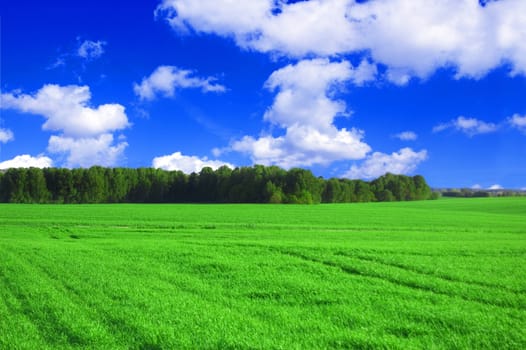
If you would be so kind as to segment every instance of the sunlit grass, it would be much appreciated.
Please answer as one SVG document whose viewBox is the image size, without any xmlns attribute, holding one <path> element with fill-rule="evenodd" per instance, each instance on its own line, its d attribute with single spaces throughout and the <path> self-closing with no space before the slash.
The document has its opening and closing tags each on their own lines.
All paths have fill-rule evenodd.
<svg viewBox="0 0 526 350">
<path fill-rule="evenodd" d="M 0 205 L 0 348 L 39 349 L 73 348 L 130 349 L 201 348 L 214 349 L 243 348 L 262 349 L 348 348 L 453 348 L 526 349 L 526 200 L 510 198 L 304 206 L 242 205 L 82 205 L 76 206 Z"/>
</svg>

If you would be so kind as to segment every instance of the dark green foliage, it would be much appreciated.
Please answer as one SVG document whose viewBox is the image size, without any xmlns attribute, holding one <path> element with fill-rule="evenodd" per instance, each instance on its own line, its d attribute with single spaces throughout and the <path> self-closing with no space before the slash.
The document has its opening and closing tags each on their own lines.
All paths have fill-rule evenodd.
<svg viewBox="0 0 526 350">
<path fill-rule="evenodd" d="M 27 170 L 26 186 L 28 197 L 35 203 L 44 203 L 48 201 L 50 196 L 50 192 L 48 191 L 45 178 L 42 170 L 37 168 L 31 168 Z"/>
<path fill-rule="evenodd" d="M 361 180 L 335 179 L 326 180 L 315 176 L 309 170 L 294 168 L 287 171 L 275 166 L 266 167 L 261 165 L 250 167 L 242 167 L 232 170 L 225 166 L 215 170 L 208 167 L 203 168 L 200 172 L 187 175 L 179 171 L 168 171 L 150 168 L 104 168 L 97 166 L 86 169 L 38 168 L 22 169 L 8 169 L 0 178 L 0 201 L 14 203 L 280 203 L 303 204 L 417 200 L 431 199 L 431 190 L 422 176 L 411 177 L 400 175 L 387 174 L 369 183 Z"/>
<path fill-rule="evenodd" d="M 444 197 L 467 198 L 476 198 L 499 197 L 522 197 L 526 196 L 526 190 L 495 189 L 478 189 L 463 188 L 459 189 L 439 189 L 435 190 L 439 195 Z"/>
</svg>

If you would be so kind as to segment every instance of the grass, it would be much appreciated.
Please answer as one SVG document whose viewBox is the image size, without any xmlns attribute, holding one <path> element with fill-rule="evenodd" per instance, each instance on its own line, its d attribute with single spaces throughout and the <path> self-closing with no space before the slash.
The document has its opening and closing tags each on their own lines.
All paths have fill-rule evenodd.
<svg viewBox="0 0 526 350">
<path fill-rule="evenodd" d="M 168 349 L 320 349 L 324 348 L 357 349 L 526 349 L 526 201 L 523 197 L 416 202 L 299 206 L 244 205 L 0 205 L 0 349 Z"/>
</svg>

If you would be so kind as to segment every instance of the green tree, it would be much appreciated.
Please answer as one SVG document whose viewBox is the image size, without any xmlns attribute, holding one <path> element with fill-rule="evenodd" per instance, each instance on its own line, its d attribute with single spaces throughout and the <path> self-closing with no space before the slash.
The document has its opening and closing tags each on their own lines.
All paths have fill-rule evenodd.
<svg viewBox="0 0 526 350">
<path fill-rule="evenodd" d="M 3 202 L 14 203 L 26 203 L 25 184 L 25 169 L 8 169 L 2 177 L 2 183 L 0 189 L 1 193 L 0 194 Z"/>
<path fill-rule="evenodd" d="M 103 167 L 97 166 L 93 166 L 86 171 L 84 175 L 85 186 L 86 192 L 87 203 L 101 203 L 108 202 L 107 194 L 109 185 L 106 182 L 105 171 Z"/>
<path fill-rule="evenodd" d="M 227 166 L 222 166 L 215 171 L 217 180 L 216 181 L 216 198 L 217 202 L 228 202 L 230 179 L 232 175 L 232 170 Z"/>
<path fill-rule="evenodd" d="M 27 200 L 32 203 L 45 203 L 50 200 L 51 196 L 46 184 L 46 180 L 44 176 L 43 170 L 39 168 L 29 168 L 27 171 L 26 182 Z"/>
<path fill-rule="evenodd" d="M 277 204 L 282 203 L 283 199 L 283 194 L 281 188 L 277 186 L 270 180 L 268 180 L 265 186 L 265 195 L 267 199 L 266 200 L 267 203 Z"/>
<path fill-rule="evenodd" d="M 11 169 L 0 172 L 0 201 L 19 203 L 110 203 L 133 202 L 204 202 L 291 203 L 332 203 L 428 199 L 435 198 L 423 177 L 387 174 L 369 183 L 364 181 L 332 178 L 328 180 L 314 176 L 310 170 L 294 168 L 287 171 L 276 166 L 255 165 L 233 169 L 224 166 L 214 171 L 208 167 L 203 168 L 200 172 L 187 175 L 179 171 L 170 171 L 148 168 L 131 169 L 123 168 L 104 168 L 97 166 L 86 169 L 58 169 L 54 168 L 40 169 Z M 489 195 L 488 192 L 477 192 L 467 189 L 450 193 L 446 191 L 443 195 L 468 196 L 476 196 Z"/>
<path fill-rule="evenodd" d="M 386 189 L 383 189 L 375 194 L 377 201 L 382 202 L 389 202 L 397 200 L 390 190 Z"/>
<path fill-rule="evenodd" d="M 344 201 L 342 200 L 344 190 L 342 184 L 341 180 L 334 178 L 330 178 L 325 184 L 322 196 L 322 202 L 327 203 L 338 203 Z"/>
<path fill-rule="evenodd" d="M 108 190 L 107 197 L 109 202 L 114 203 L 120 203 L 124 202 L 128 193 L 130 189 L 130 185 L 126 175 L 126 169 L 120 168 L 115 168 L 113 169 L 109 168 L 105 170 L 105 181 L 108 185 Z"/>
<path fill-rule="evenodd" d="M 199 174 L 197 188 L 197 200 L 200 202 L 216 202 L 216 196 L 218 184 L 217 178 L 216 174 L 211 167 L 204 167 Z"/>
<path fill-rule="evenodd" d="M 188 176 L 180 171 L 170 171 L 168 177 L 168 192 L 166 196 L 166 201 L 169 202 L 179 203 L 188 201 L 186 192 L 188 185 Z"/>
<path fill-rule="evenodd" d="M 26 189 L 26 169 L 17 169 L 13 168 L 7 170 L 4 174 L 2 178 L 1 194 L 3 202 L 18 203 L 25 203 L 29 202 L 28 195 Z"/>
<path fill-rule="evenodd" d="M 414 188 L 415 190 L 415 199 L 420 200 L 430 199 L 431 197 L 431 189 L 423 177 L 419 175 L 417 175 L 413 177 Z"/>
<path fill-rule="evenodd" d="M 374 201 L 376 197 L 370 188 L 369 183 L 366 182 L 361 180 L 357 180 L 356 183 L 355 189 L 356 199 L 357 202 L 370 202 Z"/>
</svg>

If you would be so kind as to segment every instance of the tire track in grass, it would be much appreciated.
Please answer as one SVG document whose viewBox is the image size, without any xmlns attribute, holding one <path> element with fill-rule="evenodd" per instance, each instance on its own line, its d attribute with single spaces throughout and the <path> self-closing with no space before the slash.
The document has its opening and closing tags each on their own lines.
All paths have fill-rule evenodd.
<svg viewBox="0 0 526 350">
<path fill-rule="evenodd" d="M 206 275 L 196 274 L 189 269 L 186 273 L 190 273 L 199 279 L 205 289 L 200 289 L 197 296 L 204 301 L 211 301 L 202 305 L 205 306 L 208 304 L 214 306 L 214 309 L 228 311 L 229 315 L 233 316 L 236 320 L 234 324 L 234 329 L 240 328 L 245 329 L 250 333 L 256 332 L 261 335 L 266 334 L 262 331 L 268 328 L 270 320 L 257 313 L 255 317 L 248 313 L 246 307 L 252 308 L 261 305 L 266 305 L 266 307 L 271 307 L 265 301 L 261 304 L 262 300 L 252 300 L 242 299 L 247 296 L 241 293 L 239 295 L 228 293 L 228 289 L 217 289 L 218 292 L 211 292 L 216 291 L 215 286 L 217 286 L 214 279 L 208 279 Z M 156 277 L 159 273 L 161 279 L 168 278 L 171 285 L 175 284 L 172 279 L 173 275 L 164 270 L 155 269 L 150 272 Z M 283 322 L 283 315 L 274 311 L 267 316 L 275 318 L 275 322 Z M 287 305 L 293 307 L 290 312 L 295 315 L 298 310 L 299 304 Z M 198 249 L 197 254 L 202 253 L 209 250 Z M 201 259 L 197 259 L 198 266 L 201 266 Z M 221 255 L 214 252 L 210 257 Z M 184 283 L 185 279 L 179 280 L 178 284 Z M 238 324 L 237 320 L 242 320 L 242 324 Z M 211 265 L 216 265 L 213 261 Z M 223 284 L 221 288 L 226 288 Z M 283 303 L 278 303 L 283 307 Z M 279 329 L 276 334 L 279 335 Z M 183 266 L 186 263 L 182 262 Z M 310 327 L 313 327 L 311 322 Z M 284 341 L 287 341 L 285 337 Z"/>
<path fill-rule="evenodd" d="M 154 269 L 146 268 L 134 264 L 130 265 L 129 261 L 134 261 L 134 258 L 119 255 L 119 260 L 114 256 L 106 261 L 99 259 L 105 263 L 94 267 L 94 274 L 89 273 L 81 275 L 95 276 L 99 275 L 105 277 L 101 280 L 96 281 L 104 285 L 96 288 L 96 292 L 83 295 L 76 291 L 80 299 L 93 302 L 89 305 L 101 312 L 101 318 L 112 332 L 118 335 L 118 339 L 123 339 L 122 344 L 126 344 L 126 348 L 158 348 L 157 344 L 162 343 L 169 348 L 173 348 L 174 339 L 172 332 L 160 332 L 157 326 L 161 322 L 173 323 L 175 319 L 162 319 L 162 315 L 166 315 L 167 307 L 160 304 L 166 295 L 171 294 L 170 290 L 173 286 L 154 277 Z M 198 301 L 196 293 L 188 293 L 188 298 L 179 298 L 178 301 L 193 304 Z M 88 278 L 81 280 L 81 284 L 88 285 L 95 281 Z M 105 279 L 113 280 L 113 283 L 105 283 Z M 80 290 L 84 290 L 84 286 L 77 286 Z M 203 304 L 203 310 L 209 307 Z M 83 277 L 74 275 L 70 277 Z"/>
<path fill-rule="evenodd" d="M 6 263 L 6 259 L 2 258 L 0 261 L 0 349 L 17 348 L 30 348 L 35 347 L 35 344 L 40 344 L 45 343 L 40 336 L 38 329 L 28 316 L 23 311 L 23 307 L 20 301 L 17 297 L 18 293 L 13 293 L 13 285 L 8 276 L 12 274 L 18 274 L 14 271 L 14 266 Z M 6 256 L 5 249 L 0 249 L 0 256 Z"/>
<path fill-rule="evenodd" d="M 177 310 L 193 319 L 194 334 L 191 339 L 201 344 L 207 344 L 205 348 L 215 349 L 232 348 L 249 348 L 247 341 L 251 342 L 250 335 L 255 333 L 262 337 L 266 334 L 260 328 L 260 319 L 246 312 L 245 305 L 224 292 L 224 290 L 217 289 L 213 279 L 208 279 L 206 275 L 196 273 L 193 269 L 178 271 L 178 275 L 163 269 L 151 269 L 150 276 L 156 280 L 156 284 L 177 291 L 177 299 L 186 303 L 185 309 Z M 237 333 L 245 335 L 233 343 L 225 342 L 222 336 L 231 329 L 235 329 Z M 211 342 L 200 340 L 195 338 L 199 333 L 202 337 L 214 339 L 220 338 Z M 221 329 L 217 328 L 219 323 L 229 320 Z M 189 328 L 186 324 L 189 320 L 185 320 L 183 326 Z M 186 329 L 182 334 L 188 337 Z M 201 346 L 193 345 L 189 348 L 196 348 Z M 181 293 L 187 297 L 180 298 Z M 240 347 L 234 344 L 245 344 Z M 213 318 L 217 321 L 209 323 Z M 222 345 L 211 345 L 215 343 Z"/>
<path fill-rule="evenodd" d="M 431 313 L 426 313 L 420 314 L 413 320 L 419 324 L 422 322 L 428 323 L 433 335 L 434 339 L 431 344 L 435 343 L 440 339 L 439 343 L 445 344 L 439 332 L 447 332 L 447 341 L 466 334 L 480 331 L 475 322 L 466 325 L 465 314 L 464 312 L 450 314 L 440 311 L 438 315 Z M 318 266 L 324 266 L 331 269 L 344 270 L 345 273 L 362 277 L 364 281 L 371 280 L 388 282 L 401 292 L 402 288 L 396 288 L 401 285 L 392 281 L 385 281 L 383 278 L 372 276 L 365 271 L 347 265 L 343 266 L 335 262 L 326 261 L 322 258 L 315 257 L 304 252 L 293 251 L 279 247 L 270 247 L 262 245 L 256 245 L 250 244 L 245 246 L 255 247 L 259 249 L 271 250 L 292 258 Z M 440 293 L 432 293 L 443 298 L 441 303 L 455 305 L 460 309 L 466 308 L 470 310 L 477 310 L 475 315 L 483 315 L 487 313 L 498 313 L 499 317 L 514 318 L 519 322 L 524 321 L 524 317 L 520 317 L 521 313 L 514 309 L 505 308 L 503 313 L 492 304 L 488 306 L 486 303 L 481 303 L 477 301 L 470 305 L 464 303 L 467 299 Z M 412 329 L 407 327 L 402 329 L 385 327 L 384 329 L 398 338 L 411 338 Z M 418 290 L 424 292 L 430 292 L 430 290 L 424 290 L 417 288 L 409 288 L 409 291 L 414 290 Z M 463 344 L 460 348 L 470 348 L 470 344 L 478 344 L 474 343 Z M 411 294 L 403 293 L 406 295 L 397 297 L 405 298 Z M 492 344 L 501 344 L 491 339 Z M 434 305 L 434 301 L 430 301 L 430 308 Z M 389 289 L 382 286 L 383 290 L 387 291 Z M 457 299 L 449 301 L 448 298 Z M 329 255 L 331 252 L 323 252 Z M 518 339 L 516 334 L 512 335 Z M 373 285 L 370 282 L 365 284 Z M 455 335 L 451 336 L 452 331 Z M 418 349 L 422 346 L 416 346 Z M 423 296 L 426 294 L 419 294 Z"/>
<path fill-rule="evenodd" d="M 336 296 L 328 297 L 317 291 L 306 296 L 302 291 L 301 294 L 303 300 L 296 299 L 292 297 L 290 291 L 276 291 L 276 288 L 267 289 L 270 284 L 266 283 L 256 290 L 253 288 L 249 291 L 239 296 L 244 297 L 257 302 L 272 302 L 283 306 L 296 307 L 304 305 L 314 305 L 318 307 L 325 307 L 342 303 Z M 270 257 L 269 260 L 274 261 L 281 261 L 283 266 L 291 266 L 287 260 L 281 260 L 283 253 L 267 245 L 239 243 L 238 242 L 216 243 L 207 244 L 202 242 L 193 241 L 184 243 L 190 246 L 224 248 L 235 252 L 244 251 L 249 256 L 257 256 L 263 254 Z M 324 280 L 327 276 L 326 268 L 320 270 L 319 265 L 306 264 L 304 260 L 301 262 L 302 272 L 310 275 L 302 284 L 314 277 L 320 280 Z M 247 248 L 251 249 L 252 253 L 247 253 Z M 244 249 L 239 250 L 239 246 Z M 287 276 L 282 274 L 281 277 Z M 245 264 L 249 262 L 245 260 Z"/>
<path fill-rule="evenodd" d="M 55 311 L 46 304 L 48 294 L 40 282 L 39 276 L 29 270 L 19 259 L 8 252 L 4 252 L 3 257 L 4 261 L 8 261 L 10 265 L 14 266 L 18 269 L 13 269 L 12 274 L 6 275 L 4 279 L 4 285 L 12 296 L 16 299 L 18 306 L 16 311 L 20 314 L 32 324 L 34 332 L 39 338 L 38 347 L 45 345 L 56 347 L 63 344 L 57 339 L 60 335 L 67 338 L 69 344 L 78 343 L 77 338 L 73 342 L 73 337 L 67 329 L 60 327 L 60 334 L 56 335 L 49 332 L 53 325 L 59 323 Z"/>
<path fill-rule="evenodd" d="M 370 270 L 366 271 L 363 269 L 329 260 L 324 260 L 313 257 L 300 252 L 280 249 L 275 248 L 271 248 L 271 250 L 277 251 L 283 254 L 314 263 L 319 264 L 338 269 L 347 274 L 360 277 L 384 281 L 404 287 L 425 292 L 429 292 L 434 294 L 441 295 L 452 298 L 459 298 L 466 301 L 479 303 L 484 305 L 516 310 L 522 312 L 526 309 L 526 305 L 520 303 L 517 305 L 501 301 L 495 301 L 491 302 L 481 298 L 470 297 L 465 295 L 452 293 L 449 291 L 438 290 L 430 286 L 420 284 L 414 281 L 406 281 L 389 276 L 384 275 Z"/>
<path fill-rule="evenodd" d="M 466 284 L 486 288 L 499 289 L 503 289 L 511 293 L 519 295 L 526 295 L 526 290 L 517 290 L 504 285 L 499 285 L 480 281 L 466 280 L 462 280 L 459 278 L 444 274 L 440 274 L 426 269 L 413 266 L 407 264 L 390 261 L 387 261 L 379 257 L 361 254 L 355 255 L 340 251 L 334 253 L 334 255 L 349 258 L 353 258 L 382 265 L 402 269 L 417 274 L 425 276 L 430 276 L 449 282 Z"/>
<path fill-rule="evenodd" d="M 19 306 L 17 312 L 31 322 L 39 336 L 42 340 L 41 344 L 51 343 L 58 347 L 59 343 L 54 341 L 45 327 L 42 323 L 51 323 L 53 314 L 48 315 L 41 315 L 47 313 L 48 309 L 41 305 L 35 305 L 35 302 L 40 301 L 45 292 L 40 285 L 38 276 L 29 272 L 27 269 L 21 268 L 22 264 L 18 260 L 11 257 L 9 253 L 4 252 L 3 259 L 9 262 L 11 266 L 15 266 L 19 269 L 11 271 L 12 273 L 4 278 L 4 285 L 12 296 L 15 298 Z M 44 321 L 44 317 L 49 317 Z M 26 278 L 29 274 L 30 278 Z"/>
<path fill-rule="evenodd" d="M 485 299 L 486 293 L 481 293 L 482 297 L 472 297 L 457 293 L 453 293 L 446 287 L 447 291 L 437 289 L 436 286 L 423 285 L 420 281 L 411 281 L 403 280 L 388 276 L 377 272 L 369 271 L 345 264 L 338 263 L 327 259 L 318 259 L 303 253 L 270 246 L 251 243 L 234 243 L 230 242 L 229 244 L 212 244 L 215 246 L 230 247 L 234 246 L 264 249 L 295 257 L 307 261 L 339 269 L 350 275 L 360 276 L 366 278 L 374 278 L 386 280 L 388 282 L 410 288 L 450 297 L 457 297 L 467 301 L 471 301 L 481 303 L 485 305 L 494 306 L 522 311 L 526 309 L 526 301 L 511 302 L 511 300 L 515 300 L 523 295 L 513 290 L 497 291 L 500 293 L 511 293 L 514 297 L 501 300 Z M 426 277 L 432 277 L 443 281 L 443 283 L 456 283 L 456 280 L 443 279 L 438 276 L 413 271 L 396 266 L 392 266 L 375 261 L 374 258 L 368 259 L 360 259 L 359 257 L 348 254 L 341 254 L 341 251 L 338 255 L 352 259 L 353 258 L 363 262 L 382 265 L 389 267 L 393 267 L 402 269 L 408 273 L 412 273 Z M 488 291 L 483 289 L 493 289 L 494 285 L 471 285 L 464 281 L 458 281 L 458 283 L 465 284 L 471 287 L 475 286 L 486 292 Z M 210 245 L 196 241 L 191 242 L 185 242 L 185 244 L 201 246 L 205 246 Z M 456 291 L 456 288 L 451 289 Z"/>
<path fill-rule="evenodd" d="M 32 262 L 18 254 L 7 252 L 3 255 L 12 264 L 20 269 L 16 276 L 12 276 L 6 286 L 15 296 L 20 303 L 22 313 L 34 324 L 44 343 L 54 348 L 62 346 L 84 348 L 96 345 L 101 345 L 116 348 L 116 344 L 107 341 L 113 339 L 94 320 L 84 318 L 85 310 L 70 299 L 68 293 L 56 285 L 56 280 L 51 279 L 33 266 Z"/>
<path fill-rule="evenodd" d="M 75 288 L 71 288 L 72 292 L 76 294 L 80 300 L 87 298 L 98 301 L 98 303 L 90 302 L 89 306 L 100 311 L 101 315 L 108 327 L 117 333 L 120 338 L 133 337 L 133 341 L 127 340 L 122 343 L 125 344 L 147 348 L 154 346 L 158 343 L 173 343 L 174 339 L 170 334 L 158 335 L 156 339 L 151 333 L 145 333 L 147 328 L 160 320 L 151 317 L 157 313 L 145 311 L 160 307 L 150 301 L 160 300 L 170 290 L 177 289 L 178 301 L 184 303 L 195 306 L 200 303 L 202 310 L 211 308 L 228 310 L 231 318 L 244 319 L 243 323 L 245 328 L 251 323 L 239 305 L 236 310 L 232 310 L 231 300 L 211 296 L 202 280 L 189 275 L 179 280 L 174 274 L 162 269 L 130 265 L 114 262 L 106 267 L 116 276 L 127 276 L 130 280 L 124 285 L 141 286 L 148 286 L 140 288 L 137 293 L 132 293 L 132 289 L 125 295 L 118 296 L 112 292 L 122 291 L 121 286 L 116 289 L 101 288 L 104 293 L 92 293 L 82 296 Z M 52 271 L 47 271 L 53 277 L 68 276 L 67 281 L 60 280 L 65 284 L 78 278 L 77 274 L 68 274 L 60 269 L 62 264 L 54 263 Z M 145 327 L 137 327 L 132 320 L 133 311 L 143 309 L 142 315 Z M 125 301 L 128 305 L 116 313 L 110 306 Z M 190 288 L 196 283 L 185 283 L 189 281 L 196 281 L 202 283 L 202 288 Z M 46 262 L 46 256 L 40 255 L 37 263 Z M 151 296 L 146 303 L 139 307 L 145 301 L 144 296 L 146 294 Z M 165 319 L 164 322 L 173 323 L 177 318 Z M 100 274 L 104 275 L 106 270 L 96 269 Z M 83 290 L 82 284 L 77 284 L 78 289 Z M 130 270 L 135 272 L 134 276 L 130 276 Z M 187 295 L 181 298 L 181 293 Z M 84 285 L 90 282 L 85 280 Z"/>
<path fill-rule="evenodd" d="M 69 269 L 54 261 L 53 268 L 49 268 L 49 257 L 38 252 L 31 253 L 31 261 L 35 263 L 37 268 L 50 280 L 55 281 L 56 287 L 60 283 L 62 289 L 69 299 L 85 311 L 93 321 L 104 325 L 109 338 L 113 339 L 116 344 L 127 344 L 130 339 L 130 335 L 135 335 L 140 334 L 139 330 L 130 323 L 126 317 L 122 318 L 117 317 L 109 311 L 103 308 L 101 310 L 101 305 L 111 305 L 116 302 L 116 298 L 108 296 L 106 288 L 85 288 L 88 284 L 86 279 L 83 280 L 81 276 L 89 276 L 92 274 L 75 274 Z M 99 273 L 102 271 L 93 269 L 94 273 Z"/>
<path fill-rule="evenodd" d="M 145 333 L 145 327 L 138 327 L 134 320 L 143 314 L 136 313 L 142 301 L 142 295 L 131 293 L 133 288 L 128 289 L 125 294 L 121 294 L 124 290 L 120 284 L 110 283 L 104 283 L 107 288 L 85 288 L 92 282 L 91 277 L 99 275 L 107 277 L 104 270 L 96 267 L 91 269 L 94 273 L 78 274 L 73 273 L 61 264 L 54 262 L 53 269 L 49 269 L 46 264 L 47 259 L 45 255 L 35 253 L 32 257 L 40 258 L 35 261 L 40 263 L 39 268 L 53 280 L 61 283 L 71 299 L 76 301 L 80 305 L 94 318 L 111 334 L 110 338 L 117 342 L 123 348 L 130 348 L 130 346 L 141 348 L 155 348 L 155 343 L 150 335 Z M 112 276 L 129 276 L 129 269 L 118 270 L 112 267 Z M 142 284 L 136 280 L 132 285 L 136 287 Z M 124 304 L 132 303 L 134 308 Z M 90 255 L 96 253 L 92 251 Z"/>
<path fill-rule="evenodd" d="M 361 255 L 357 256 L 347 255 L 346 257 L 351 260 L 354 259 L 364 262 L 386 267 L 395 270 L 399 270 L 409 275 L 409 279 L 420 276 L 426 278 L 422 280 L 410 282 L 420 286 L 444 294 L 449 294 L 452 296 L 458 296 L 466 300 L 474 300 L 485 303 L 488 305 L 492 305 L 520 310 L 526 309 L 526 299 L 523 293 L 513 290 L 503 289 L 498 286 L 490 284 L 486 285 L 482 284 L 468 282 L 453 278 L 445 278 L 440 275 L 421 271 L 417 268 L 414 269 L 396 266 L 399 264 L 385 263 L 379 258 Z M 478 293 L 480 297 L 471 297 L 458 293 L 451 293 L 451 291 L 460 291 Z M 441 285 L 434 283 L 433 279 L 438 281 Z M 377 275 L 385 276 L 386 275 L 377 272 Z M 389 277 L 399 281 L 401 280 L 394 277 Z"/>
</svg>

